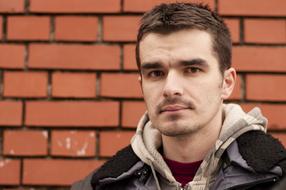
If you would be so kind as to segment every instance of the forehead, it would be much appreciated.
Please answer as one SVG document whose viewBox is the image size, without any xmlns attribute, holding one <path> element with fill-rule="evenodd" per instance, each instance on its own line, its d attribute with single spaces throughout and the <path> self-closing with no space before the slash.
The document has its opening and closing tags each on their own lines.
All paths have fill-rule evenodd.
<svg viewBox="0 0 286 190">
<path fill-rule="evenodd" d="M 140 43 L 140 57 L 141 63 L 148 62 L 161 61 L 165 59 L 169 61 L 179 59 L 188 59 L 199 58 L 209 60 L 215 59 L 215 56 L 212 50 L 212 40 L 211 36 L 208 32 L 195 29 L 186 29 L 166 34 L 156 33 L 149 33 L 145 35 L 142 39 Z"/>
</svg>

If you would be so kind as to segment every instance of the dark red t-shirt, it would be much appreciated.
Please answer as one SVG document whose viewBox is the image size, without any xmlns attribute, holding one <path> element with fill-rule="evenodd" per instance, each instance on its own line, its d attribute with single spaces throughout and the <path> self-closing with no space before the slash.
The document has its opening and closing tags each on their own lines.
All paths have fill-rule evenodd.
<svg viewBox="0 0 286 190">
<path fill-rule="evenodd" d="M 189 163 L 183 163 L 171 160 L 164 157 L 165 162 L 166 162 L 170 169 L 173 175 L 177 181 L 181 183 L 183 187 L 189 182 L 192 181 L 202 161 L 198 161 Z"/>
</svg>

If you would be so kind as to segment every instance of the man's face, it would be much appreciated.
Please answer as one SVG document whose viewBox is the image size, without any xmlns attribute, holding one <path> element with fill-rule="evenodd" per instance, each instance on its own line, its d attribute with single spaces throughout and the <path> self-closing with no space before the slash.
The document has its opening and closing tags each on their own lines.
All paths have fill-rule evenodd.
<svg viewBox="0 0 286 190">
<path fill-rule="evenodd" d="M 187 134 L 195 132 L 204 127 L 211 125 L 220 118 L 222 117 L 221 111 L 224 91 L 222 87 L 224 79 L 219 69 L 219 64 L 213 52 L 212 47 L 211 37 L 209 33 L 203 31 L 191 29 L 187 29 L 168 34 L 149 33 L 144 37 L 140 43 L 141 77 L 141 82 L 143 94 L 147 107 L 148 114 L 153 126 L 159 130 L 163 134 L 169 136 L 174 136 Z"/>
</svg>

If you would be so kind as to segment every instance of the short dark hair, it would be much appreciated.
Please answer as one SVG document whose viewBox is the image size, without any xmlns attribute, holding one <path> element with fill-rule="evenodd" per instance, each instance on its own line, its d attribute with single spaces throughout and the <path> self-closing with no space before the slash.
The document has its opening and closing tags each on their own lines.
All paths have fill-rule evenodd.
<svg viewBox="0 0 286 190">
<path fill-rule="evenodd" d="M 163 3 L 155 7 L 151 10 L 145 13 L 142 17 L 139 30 L 137 35 L 136 50 L 136 59 L 138 68 L 140 73 L 140 63 L 141 65 L 139 49 L 140 47 L 140 42 L 145 34 L 152 33 L 152 32 L 156 33 L 169 34 L 169 33 L 184 29 L 196 29 L 208 32 L 211 36 L 212 40 L 212 47 L 216 57 L 217 57 L 219 64 L 220 71 L 222 72 L 231 67 L 231 53 L 232 44 L 229 30 L 221 17 L 210 9 L 207 5 L 202 4 L 190 3 L 173 3 L 167 4 Z"/>
</svg>

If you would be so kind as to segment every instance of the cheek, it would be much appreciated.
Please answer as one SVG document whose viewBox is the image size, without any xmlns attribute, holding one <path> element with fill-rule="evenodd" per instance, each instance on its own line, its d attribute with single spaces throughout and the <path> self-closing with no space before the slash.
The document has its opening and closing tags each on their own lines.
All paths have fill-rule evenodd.
<svg viewBox="0 0 286 190">
<path fill-rule="evenodd" d="M 209 93 L 205 94 L 208 96 L 206 98 L 208 99 L 208 103 L 209 105 L 221 103 L 222 99 L 221 96 L 222 98 L 222 90 L 221 85 L 216 85 L 214 86 L 212 87 L 214 88 L 209 88 Z"/>
<path fill-rule="evenodd" d="M 156 111 L 156 107 L 160 101 L 160 93 L 158 89 L 155 89 L 147 88 L 146 87 L 142 89 L 145 103 L 147 108 L 148 113 L 150 114 L 154 114 Z"/>
<path fill-rule="evenodd" d="M 209 81 L 206 83 L 201 83 L 197 86 L 199 86 L 199 90 L 195 92 L 199 102 L 204 102 L 207 104 L 211 104 L 217 102 L 216 100 L 221 99 L 222 91 L 222 85 L 220 81 L 215 82 L 211 83 Z"/>
<path fill-rule="evenodd" d="M 154 94 L 149 92 L 151 91 L 150 90 L 145 88 L 142 88 L 143 97 L 148 110 L 151 108 L 152 104 L 154 104 L 154 97 L 153 99 Z"/>
</svg>

